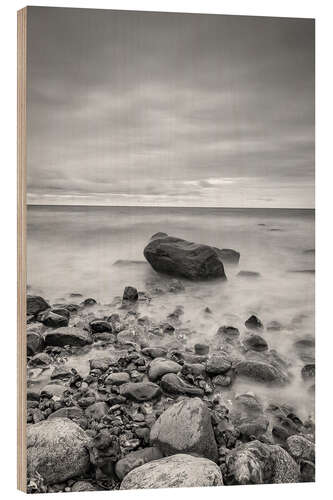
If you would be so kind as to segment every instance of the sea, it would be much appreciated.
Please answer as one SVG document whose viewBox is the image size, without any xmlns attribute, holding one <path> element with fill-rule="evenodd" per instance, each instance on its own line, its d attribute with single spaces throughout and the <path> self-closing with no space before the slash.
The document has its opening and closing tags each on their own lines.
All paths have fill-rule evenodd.
<svg viewBox="0 0 333 500">
<path fill-rule="evenodd" d="M 275 400 L 293 405 L 304 418 L 314 415 L 314 394 L 304 382 L 300 374 L 304 364 L 293 348 L 295 341 L 306 338 L 314 338 L 315 284 L 315 211 L 310 209 L 282 209 L 128 207 L 82 206 L 30 206 L 28 210 L 27 237 L 27 273 L 28 293 L 40 294 L 52 303 L 71 300 L 69 295 L 78 293 L 85 297 L 93 297 L 101 304 L 111 304 L 114 298 L 122 295 L 125 286 L 130 285 L 143 292 L 151 280 L 164 281 L 166 277 L 158 275 L 144 259 L 143 250 L 152 235 L 159 232 L 220 248 L 232 248 L 241 253 L 238 266 L 225 264 L 226 281 L 192 282 L 183 280 L 185 291 L 175 294 L 165 294 L 153 300 L 142 312 L 161 322 L 178 304 L 184 307 L 183 323 L 196 332 L 195 341 L 209 341 L 221 325 L 233 325 L 245 333 L 244 321 L 255 313 L 265 325 L 272 321 L 279 321 L 283 328 L 279 331 L 265 331 L 263 335 L 271 348 L 283 355 L 290 361 L 294 377 L 292 383 L 285 388 L 271 389 L 244 382 L 236 386 L 235 390 L 257 392 L 268 401 L 274 392 Z M 237 276 L 240 270 L 260 273 L 260 277 L 252 278 Z M 207 306 L 213 312 L 209 315 L 203 312 Z"/>
</svg>

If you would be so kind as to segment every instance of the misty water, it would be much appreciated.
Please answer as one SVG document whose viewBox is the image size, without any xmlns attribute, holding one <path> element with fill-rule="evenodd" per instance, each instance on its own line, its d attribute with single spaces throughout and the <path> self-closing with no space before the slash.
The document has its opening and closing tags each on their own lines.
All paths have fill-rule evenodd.
<svg viewBox="0 0 333 500">
<path fill-rule="evenodd" d="M 231 401 L 234 393 L 252 391 L 267 402 L 273 401 L 292 405 L 303 419 L 314 414 L 314 394 L 300 376 L 304 362 L 294 348 L 295 340 L 314 337 L 314 210 L 264 209 L 182 208 L 120 207 L 74 207 L 28 206 L 28 277 L 29 292 L 41 295 L 53 303 L 64 301 L 81 302 L 82 298 L 70 298 L 71 293 L 80 293 L 84 297 L 93 297 L 100 303 L 95 309 L 100 316 L 117 310 L 110 305 L 115 296 L 121 296 L 126 285 L 132 285 L 143 292 L 150 281 L 162 282 L 168 278 L 157 275 L 143 258 L 143 250 L 151 235 L 160 231 L 189 240 L 223 248 L 232 248 L 240 252 L 240 261 L 237 266 L 225 265 L 228 281 L 190 282 L 182 279 L 186 290 L 177 294 L 166 294 L 156 297 L 148 304 L 140 304 L 139 312 L 160 322 L 180 304 L 184 307 L 183 324 L 196 332 L 188 341 L 189 348 L 197 341 L 204 342 L 211 339 L 221 325 L 231 325 L 239 328 L 242 336 L 246 331 L 244 321 L 252 314 L 256 314 L 266 326 L 271 321 L 279 321 L 283 326 L 280 331 L 265 330 L 261 333 L 271 348 L 284 355 L 290 363 L 293 376 L 291 384 L 277 388 L 236 380 L 231 390 L 225 390 L 224 398 Z M 105 348 L 94 346 L 69 359 L 68 364 L 86 374 L 89 370 L 88 359 L 106 356 Z M 237 276 L 239 270 L 260 272 L 258 279 Z M 212 314 L 204 313 L 206 307 L 211 308 Z M 315 353 L 311 352 L 307 355 L 309 360 Z M 161 345 L 161 338 L 155 343 Z"/>
</svg>

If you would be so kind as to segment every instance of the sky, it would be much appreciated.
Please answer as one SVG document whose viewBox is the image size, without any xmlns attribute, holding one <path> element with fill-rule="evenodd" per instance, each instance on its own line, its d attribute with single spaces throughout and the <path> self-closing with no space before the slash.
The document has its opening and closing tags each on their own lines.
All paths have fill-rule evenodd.
<svg viewBox="0 0 333 500">
<path fill-rule="evenodd" d="M 28 14 L 27 136 L 27 194 L 29 204 L 253 207 L 314 208 L 314 20 L 302 19 L 180 14 L 77 9 L 29 7 Z"/>
</svg>

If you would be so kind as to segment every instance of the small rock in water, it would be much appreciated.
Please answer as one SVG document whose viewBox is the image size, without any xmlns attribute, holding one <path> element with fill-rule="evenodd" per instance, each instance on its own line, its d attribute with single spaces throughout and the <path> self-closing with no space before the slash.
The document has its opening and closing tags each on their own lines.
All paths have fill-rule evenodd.
<svg viewBox="0 0 333 500">
<path fill-rule="evenodd" d="M 115 470 L 117 477 L 121 480 L 132 470 L 154 460 L 158 460 L 164 457 L 161 452 L 157 447 L 148 447 L 143 449 L 132 452 L 128 454 L 117 462 Z"/>
<path fill-rule="evenodd" d="M 253 315 L 246 320 L 245 325 L 247 328 L 252 329 L 263 329 L 263 325 L 259 318 L 257 316 Z"/>
<path fill-rule="evenodd" d="M 199 344 L 195 344 L 194 347 L 195 354 L 202 355 L 207 355 L 209 352 L 209 345 L 205 344 L 203 344 L 197 343 Z"/>
<path fill-rule="evenodd" d="M 235 366 L 235 372 L 240 375 L 254 380 L 258 382 L 266 383 L 279 384 L 284 384 L 288 382 L 288 377 L 286 373 L 271 364 L 259 361 L 254 361 L 247 360 L 241 361 Z"/>
<path fill-rule="evenodd" d="M 302 368 L 301 373 L 303 379 L 306 380 L 310 379 L 315 377 L 315 364 L 307 364 Z"/>
<path fill-rule="evenodd" d="M 238 329 L 232 326 L 221 326 L 217 331 L 216 335 L 219 336 L 223 336 L 223 337 L 231 339 L 239 337 L 240 333 Z"/>
<path fill-rule="evenodd" d="M 44 351 L 33 356 L 30 360 L 29 365 L 31 366 L 38 367 L 42 367 L 49 366 L 52 362 L 52 358 L 46 353 Z"/>
<path fill-rule="evenodd" d="M 68 317 L 63 316 L 56 313 L 52 311 L 50 311 L 44 316 L 43 321 L 42 321 L 45 326 L 53 328 L 65 327 L 68 326 Z"/>
<path fill-rule="evenodd" d="M 42 336 L 38 333 L 34 331 L 28 331 L 27 334 L 27 354 L 28 356 L 32 356 L 38 352 L 42 351 L 44 347 L 44 341 Z"/>
<path fill-rule="evenodd" d="M 261 277 L 261 274 L 259 272 L 251 271 L 242 270 L 236 275 L 240 277 L 252 278 L 256 278 Z"/>
<path fill-rule="evenodd" d="M 178 373 L 182 369 L 181 365 L 169 359 L 161 358 L 155 358 L 151 363 L 149 369 L 149 376 L 150 380 L 155 381 L 160 378 L 164 375 L 168 373 Z"/>
<path fill-rule="evenodd" d="M 60 328 L 50 331 L 45 334 L 45 344 L 49 346 L 59 346 L 63 347 L 67 345 L 74 346 L 83 346 L 92 343 L 92 339 L 90 333 L 80 328 L 72 327 L 65 328 Z"/>
<path fill-rule="evenodd" d="M 163 357 L 167 355 L 167 351 L 165 348 L 161 347 L 148 347 L 141 350 L 142 354 L 149 356 L 152 358 L 156 358 Z"/>
<path fill-rule="evenodd" d="M 248 336 L 244 341 L 244 345 L 249 349 L 251 349 L 255 351 L 259 351 L 259 352 L 268 350 L 268 345 L 265 339 L 259 335 L 255 334 Z"/>
<path fill-rule="evenodd" d="M 86 299 L 80 304 L 86 307 L 88 306 L 92 306 L 97 304 L 96 300 L 92 298 L 88 298 Z"/>
<path fill-rule="evenodd" d="M 30 315 L 37 315 L 37 314 L 46 310 L 50 308 L 50 305 L 43 298 L 39 296 L 27 295 L 27 314 Z"/>
<path fill-rule="evenodd" d="M 111 324 L 104 320 L 99 320 L 97 319 L 90 322 L 90 328 L 93 333 L 97 333 L 112 332 L 112 328 Z"/>
<path fill-rule="evenodd" d="M 116 373 L 112 373 L 109 375 L 108 376 L 105 381 L 105 384 L 116 385 L 121 385 L 125 383 L 129 383 L 130 381 L 130 377 L 128 373 L 126 372 L 120 372 Z"/>
<path fill-rule="evenodd" d="M 231 363 L 230 359 L 228 359 L 226 355 L 213 354 L 208 360 L 206 364 L 206 369 L 207 373 L 214 375 L 223 374 L 228 371 L 231 367 Z"/>
<path fill-rule="evenodd" d="M 123 295 L 123 301 L 136 302 L 138 299 L 138 293 L 137 289 L 131 286 L 126 286 Z"/>
</svg>

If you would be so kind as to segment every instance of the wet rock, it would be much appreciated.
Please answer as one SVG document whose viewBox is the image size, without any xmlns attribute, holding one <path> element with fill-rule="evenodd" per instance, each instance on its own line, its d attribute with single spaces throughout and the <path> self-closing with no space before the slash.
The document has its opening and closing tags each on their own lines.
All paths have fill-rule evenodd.
<svg viewBox="0 0 333 500">
<path fill-rule="evenodd" d="M 217 486 L 223 485 L 223 481 L 221 472 L 218 466 L 213 462 L 205 458 L 182 454 L 178 454 L 172 456 L 152 461 L 132 470 L 124 479 L 121 485 L 120 489 L 124 490 L 131 489 L 161 488 Z"/>
<path fill-rule="evenodd" d="M 80 492 L 93 491 L 97 491 L 98 489 L 92 485 L 92 484 L 87 481 L 77 481 L 72 485 L 71 490 L 73 492 Z"/>
<path fill-rule="evenodd" d="M 216 278 L 226 279 L 224 268 L 222 261 L 213 247 L 194 243 L 178 238 L 172 237 L 168 235 L 152 238 L 144 250 L 144 255 L 155 271 L 184 277 L 193 280 Z"/>
<path fill-rule="evenodd" d="M 155 358 L 151 363 L 149 369 L 149 376 L 150 380 L 155 381 L 160 378 L 164 375 L 168 373 L 177 373 L 181 370 L 182 366 L 175 362 L 169 359 L 161 358 Z"/>
<path fill-rule="evenodd" d="M 148 447 L 143 449 L 132 452 L 128 454 L 123 458 L 118 461 L 116 465 L 115 470 L 117 477 L 121 480 L 131 471 L 134 469 L 154 460 L 158 460 L 164 457 L 161 452 L 157 447 Z"/>
<path fill-rule="evenodd" d="M 74 407 L 67 407 L 61 408 L 49 415 L 48 420 L 56 418 L 67 418 L 71 420 L 76 420 L 80 419 L 84 417 L 84 411 L 80 408 L 76 406 L 72 406 Z"/>
<path fill-rule="evenodd" d="M 299 481 L 299 469 L 296 463 L 293 459 L 284 449 L 277 445 L 268 445 L 255 440 L 240 446 L 229 452 L 226 457 L 226 465 L 228 481 L 229 484 L 247 484 L 294 483 Z"/>
<path fill-rule="evenodd" d="M 124 290 L 123 297 L 123 301 L 136 302 L 138 299 L 138 293 L 137 289 L 131 286 L 126 286 Z"/>
<path fill-rule="evenodd" d="M 235 371 L 238 375 L 255 380 L 255 381 L 265 383 L 280 384 L 284 384 L 288 382 L 288 375 L 278 368 L 270 364 L 264 362 L 256 361 L 251 361 L 241 361 L 235 365 Z"/>
<path fill-rule="evenodd" d="M 65 345 L 76 346 L 82 346 L 87 345 L 92 343 L 92 339 L 90 333 L 80 328 L 74 327 L 69 327 L 65 328 L 59 328 L 52 331 L 46 332 L 45 337 L 45 344 L 49 346 L 59 346 L 64 347 Z"/>
<path fill-rule="evenodd" d="M 30 366 L 37 367 L 44 367 L 48 366 L 52 363 L 52 359 L 47 353 L 43 352 L 35 354 L 30 360 L 29 363 Z"/>
<path fill-rule="evenodd" d="M 42 351 L 44 347 L 44 341 L 42 336 L 38 333 L 34 331 L 28 331 L 27 334 L 27 354 L 28 356 L 32 356 L 37 353 Z"/>
<path fill-rule="evenodd" d="M 130 377 L 128 373 L 126 372 L 120 372 L 116 373 L 112 373 L 109 375 L 108 376 L 105 381 L 106 384 L 115 385 L 117 386 L 120 385 L 131 382 L 130 381 Z"/>
<path fill-rule="evenodd" d="M 211 375 L 225 374 L 231 367 L 231 362 L 226 355 L 223 355 L 215 354 L 210 357 L 206 363 L 206 371 Z"/>
<path fill-rule="evenodd" d="M 51 312 L 58 315 L 63 316 L 68 319 L 70 318 L 70 310 L 65 306 L 63 307 L 57 307 L 52 309 Z"/>
<path fill-rule="evenodd" d="M 251 271 L 241 270 L 237 275 L 238 277 L 253 278 L 257 278 L 261 277 L 261 274 L 259 272 Z"/>
<path fill-rule="evenodd" d="M 157 358 L 164 357 L 167 355 L 167 351 L 165 348 L 161 347 L 147 347 L 141 350 L 142 354 L 149 356 L 152 358 Z"/>
<path fill-rule="evenodd" d="M 243 394 L 237 395 L 235 398 L 235 402 L 236 408 L 239 408 L 241 412 L 245 412 L 248 415 L 253 415 L 251 416 L 260 415 L 263 413 L 263 407 L 262 405 L 254 395 L 249 393 L 245 393 Z"/>
<path fill-rule="evenodd" d="M 293 435 L 287 438 L 287 448 L 290 454 L 298 463 L 302 460 L 306 460 L 315 463 L 315 447 L 314 443 L 304 437 L 300 435 Z"/>
<path fill-rule="evenodd" d="M 101 420 L 104 416 L 108 414 L 109 409 L 108 405 L 104 402 L 96 402 L 86 408 L 85 413 L 86 416 L 95 420 Z"/>
<path fill-rule="evenodd" d="M 111 364 L 111 359 L 109 358 L 98 358 L 90 360 L 89 359 L 90 369 L 91 370 L 100 370 L 103 372 L 107 370 Z"/>
<path fill-rule="evenodd" d="M 182 379 L 174 373 L 168 373 L 162 377 L 161 382 L 161 386 L 164 391 L 169 394 L 177 394 L 197 396 L 203 396 L 204 392 L 203 390 L 197 387 L 191 385 L 187 383 Z"/>
<path fill-rule="evenodd" d="M 55 313 L 51 311 L 48 311 L 43 318 L 42 323 L 46 326 L 51 328 L 55 328 L 64 327 L 68 326 L 68 318 L 64 316 Z"/>
<path fill-rule="evenodd" d="M 86 307 L 93 306 L 97 304 L 96 300 L 92 298 L 88 298 L 84 300 L 81 304 L 82 306 Z"/>
<path fill-rule="evenodd" d="M 282 324 L 280 322 L 273 320 L 267 324 L 266 329 L 269 331 L 280 331 L 282 328 Z"/>
<path fill-rule="evenodd" d="M 112 328 L 111 324 L 106 321 L 97 319 L 90 322 L 90 325 L 89 325 L 92 332 L 93 333 L 97 333 L 112 332 Z"/>
<path fill-rule="evenodd" d="M 265 339 L 259 335 L 255 334 L 252 335 L 248 336 L 247 336 L 243 342 L 246 348 L 249 349 L 256 351 L 260 351 L 259 352 L 268 350 L 268 345 Z"/>
<path fill-rule="evenodd" d="M 89 440 L 85 432 L 76 424 L 70 420 L 65 418 L 56 418 L 27 426 L 27 471 L 28 477 L 32 478 L 37 477 L 37 473 L 41 476 L 46 484 L 52 484 L 61 482 L 71 478 L 79 476 L 86 473 L 89 468 L 89 454 L 87 448 Z"/>
<path fill-rule="evenodd" d="M 259 437 L 267 431 L 269 425 L 269 421 L 266 417 L 262 416 L 258 416 L 254 417 L 249 417 L 240 419 L 236 424 L 242 438 L 249 439 L 254 437 L 257 438 Z"/>
<path fill-rule="evenodd" d="M 245 322 L 245 326 L 250 329 L 263 329 L 263 325 L 259 318 L 257 316 L 253 315 L 252 314 Z"/>
<path fill-rule="evenodd" d="M 217 447 L 212 426 L 210 413 L 205 403 L 198 398 L 188 399 L 187 398 L 173 405 L 163 412 L 152 427 L 150 437 L 151 443 L 159 447 L 165 455 L 169 455 L 177 453 L 193 453 L 213 460 L 217 460 Z"/>
<path fill-rule="evenodd" d="M 37 315 L 37 314 L 46 310 L 50 308 L 50 306 L 42 297 L 38 296 L 31 295 L 27 295 L 27 314 L 30 315 Z"/>
<path fill-rule="evenodd" d="M 230 326 L 221 326 L 217 331 L 216 335 L 219 336 L 223 337 L 227 339 L 234 339 L 239 337 L 240 333 L 238 329 L 234 327 Z"/>
<path fill-rule="evenodd" d="M 313 462 L 302 460 L 300 463 L 301 482 L 315 482 L 315 466 Z"/>
<path fill-rule="evenodd" d="M 198 343 L 194 345 L 194 348 L 195 354 L 200 355 L 207 355 L 209 352 L 209 345 L 205 344 L 202 344 Z"/>
<path fill-rule="evenodd" d="M 194 377 L 200 377 L 205 375 L 205 367 L 203 364 L 197 363 L 186 363 L 182 366 L 181 373 L 182 375 L 186 377 L 186 376 L 191 375 Z"/>
<path fill-rule="evenodd" d="M 66 387 L 61 383 L 57 381 L 56 381 L 51 382 L 45 386 L 44 387 L 41 393 L 41 395 L 46 394 L 44 393 L 49 394 L 56 397 L 57 398 L 62 398 L 64 393 L 68 387 Z"/>
<path fill-rule="evenodd" d="M 303 379 L 306 380 L 310 379 L 315 377 L 315 364 L 307 364 L 302 368 L 301 373 Z"/>
<path fill-rule="evenodd" d="M 71 369 L 64 366 L 56 366 L 53 371 L 50 378 L 52 379 L 50 380 L 64 379 L 68 379 L 72 377 L 72 373 Z"/>
<path fill-rule="evenodd" d="M 214 377 L 213 376 L 212 381 L 215 387 L 216 386 L 227 387 L 231 385 L 232 381 L 232 377 L 228 375 L 218 375 Z"/>
<path fill-rule="evenodd" d="M 129 382 L 131 383 L 124 384 L 120 386 L 120 395 L 135 401 L 140 402 L 148 401 L 158 397 L 161 393 L 161 389 L 158 385 L 151 382 L 137 382 L 139 383 Z"/>
</svg>

